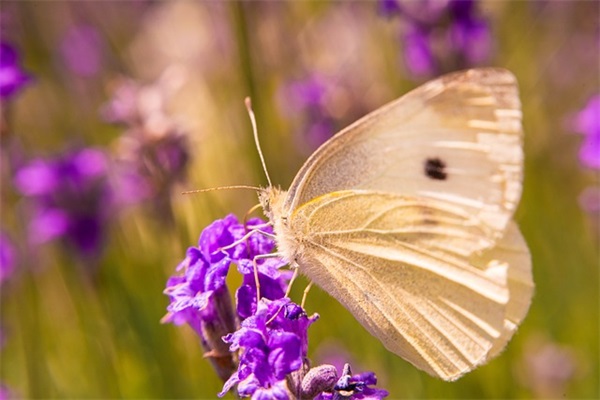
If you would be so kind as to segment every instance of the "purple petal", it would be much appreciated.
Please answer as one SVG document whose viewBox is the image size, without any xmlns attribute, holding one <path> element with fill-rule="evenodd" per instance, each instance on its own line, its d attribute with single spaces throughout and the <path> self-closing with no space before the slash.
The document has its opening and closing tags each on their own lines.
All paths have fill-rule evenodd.
<svg viewBox="0 0 600 400">
<path fill-rule="evenodd" d="M 60 52 L 68 68 L 78 75 L 85 77 L 89 77 L 98 73 L 102 60 L 102 39 L 98 32 L 94 27 L 88 25 L 72 26 L 64 36 L 60 45 Z"/>
<path fill-rule="evenodd" d="M 207 271 L 205 278 L 204 289 L 207 290 L 215 290 L 225 285 L 226 278 L 229 270 L 230 263 L 230 259 L 225 259 L 211 264 Z"/>
<path fill-rule="evenodd" d="M 18 56 L 16 50 L 7 43 L 2 42 L 0 45 L 0 98 L 9 98 L 18 93 L 26 84 L 30 82 L 31 77 L 23 71 L 18 63 Z"/>
<path fill-rule="evenodd" d="M 100 249 L 104 240 L 104 228 L 102 223 L 98 216 L 94 215 L 71 218 L 68 234 L 71 240 L 81 252 L 87 255 L 95 255 Z"/>
<path fill-rule="evenodd" d="M 485 20 L 481 19 L 478 20 L 474 19 L 473 20 L 461 21 L 452 24 L 449 32 L 452 48 L 456 51 L 464 55 L 466 64 L 470 66 L 480 64 L 489 58 L 491 54 L 492 38 L 489 25 Z"/>
<path fill-rule="evenodd" d="M 78 172 L 83 176 L 90 178 L 101 176 L 105 174 L 107 170 L 108 164 L 106 156 L 103 152 L 97 149 L 87 148 L 75 153 L 73 157 L 73 164 Z"/>
<path fill-rule="evenodd" d="M 467 20 L 472 19 L 473 15 L 475 11 L 475 0 L 450 0 L 447 6 L 450 12 L 455 19 L 460 20 Z"/>
<path fill-rule="evenodd" d="M 590 98 L 583 110 L 579 112 L 575 118 L 574 127 L 577 132 L 589 136 L 600 136 L 600 93 Z"/>
<path fill-rule="evenodd" d="M 285 380 L 280 380 L 282 381 L 275 382 L 271 387 L 267 388 L 259 388 L 254 392 L 252 396 L 252 400 L 289 400 L 290 398 L 289 393 L 287 389 L 287 385 Z"/>
<path fill-rule="evenodd" d="M 269 365 L 273 370 L 275 377 L 279 380 L 284 379 L 286 375 L 293 371 L 298 370 L 302 365 L 301 343 L 299 338 L 295 334 L 286 332 L 274 332 L 269 336 L 268 347 L 270 348 L 270 352 L 268 358 Z"/>
<path fill-rule="evenodd" d="M 50 208 L 39 212 L 32 220 L 29 227 L 30 231 L 29 233 L 32 239 L 36 243 L 42 243 L 53 239 L 63 235 L 67 232 L 69 228 L 70 218 L 66 212 L 58 209 Z"/>
<path fill-rule="evenodd" d="M 378 12 L 382 15 L 386 17 L 391 17 L 400 13 L 401 9 L 399 5 L 397 0 L 378 0 Z"/>
<path fill-rule="evenodd" d="M 422 76 L 433 75 L 435 71 L 435 63 L 427 33 L 416 26 L 412 26 L 410 30 L 404 35 L 404 55 L 406 66 L 414 76 Z"/>
<path fill-rule="evenodd" d="M 352 376 L 352 380 L 356 382 L 361 382 L 366 385 L 373 385 L 377 384 L 377 380 L 376 376 L 374 372 L 366 371 L 368 372 L 363 372 Z"/>
<path fill-rule="evenodd" d="M 17 171 L 15 178 L 15 185 L 20 192 L 27 196 L 38 196 L 48 194 L 55 190 L 58 186 L 59 179 L 52 164 L 42 160 L 35 160 Z"/>
<path fill-rule="evenodd" d="M 579 156 L 582 163 L 589 168 L 600 169 L 600 135 L 588 135 L 585 139 L 580 149 Z"/>
<path fill-rule="evenodd" d="M 199 249 L 193 247 L 189 247 L 186 253 L 187 255 L 183 263 L 185 266 L 185 278 L 191 290 L 194 292 L 202 291 L 206 289 L 205 284 L 205 278 L 210 265 L 205 260 Z"/>
<path fill-rule="evenodd" d="M 222 259 L 227 255 L 220 249 L 234 243 L 235 239 L 229 229 L 235 225 L 240 225 L 236 218 L 232 213 L 223 219 L 214 221 L 213 223 L 203 230 L 199 240 L 199 246 L 205 258 L 212 263 Z"/>
<path fill-rule="evenodd" d="M 243 284 L 236 292 L 236 299 L 237 313 L 240 319 L 243 320 L 253 315 L 256 310 L 256 304 L 257 294 L 255 288 L 249 285 Z"/>
<path fill-rule="evenodd" d="M 222 397 L 226 395 L 234 386 L 238 384 L 240 380 L 238 376 L 240 372 L 235 372 L 224 384 L 222 391 L 218 393 L 218 397 Z"/>
<path fill-rule="evenodd" d="M 13 273 L 15 266 L 15 251 L 13 243 L 9 240 L 8 236 L 3 233 L 0 233 L 0 284 L 8 280 Z"/>
</svg>

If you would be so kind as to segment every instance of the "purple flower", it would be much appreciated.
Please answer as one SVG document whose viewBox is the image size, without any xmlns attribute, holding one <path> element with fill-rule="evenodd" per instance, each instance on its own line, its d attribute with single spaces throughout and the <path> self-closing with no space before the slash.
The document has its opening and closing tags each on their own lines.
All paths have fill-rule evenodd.
<svg viewBox="0 0 600 400">
<path fill-rule="evenodd" d="M 379 0 L 378 5 L 379 10 L 384 16 L 391 17 L 396 15 L 409 20 L 425 25 L 430 25 L 440 20 L 448 7 L 449 0 L 423 0 L 419 1 L 405 0 Z"/>
<path fill-rule="evenodd" d="M 69 152 L 52 159 L 40 159 L 34 160 L 17 170 L 15 176 L 15 185 L 23 195 L 33 200 L 33 215 L 29 225 L 29 235 L 33 243 L 42 243 L 58 238 L 63 238 L 83 256 L 91 258 L 97 256 L 103 245 L 108 218 L 111 213 L 111 191 L 107 178 L 108 168 L 106 156 L 102 151 L 91 147 Z"/>
<path fill-rule="evenodd" d="M 256 313 L 242 322 L 242 327 L 237 331 L 225 337 L 225 341 L 230 344 L 230 351 L 236 351 L 241 349 L 240 364 L 238 369 L 225 384 L 223 390 L 218 396 L 222 396 L 235 385 L 240 396 L 251 396 L 255 398 L 267 398 L 271 395 L 275 398 L 286 399 L 290 398 L 286 382 L 286 376 L 302 367 L 306 359 L 308 346 L 307 333 L 308 327 L 319 317 L 316 315 L 309 318 L 301 307 L 293 303 L 287 297 L 271 301 L 263 298 L 258 305 Z"/>
<path fill-rule="evenodd" d="M 450 13 L 453 17 L 454 21 L 449 28 L 449 36 L 451 45 L 455 49 L 460 58 L 459 62 L 466 66 L 470 66 L 477 65 L 485 61 L 490 57 L 492 40 L 490 28 L 487 21 L 476 14 L 476 1 L 472 0 L 454 0 L 449 3 Z"/>
<path fill-rule="evenodd" d="M 380 1 L 379 9 L 386 10 L 385 15 L 399 15 L 405 24 L 402 36 L 404 61 L 410 73 L 416 77 L 429 76 L 452 70 L 461 69 L 482 64 L 491 56 L 492 42 L 491 32 L 488 21 L 478 15 L 476 0 L 423 1 L 416 2 L 412 1 Z"/>
<path fill-rule="evenodd" d="M 4 384 L 0 383 L 0 400 L 8 400 L 15 397 L 14 396 L 15 394 Z"/>
<path fill-rule="evenodd" d="M 294 81 L 282 87 L 279 92 L 279 101 L 280 107 L 284 113 L 291 117 L 298 117 L 303 120 L 300 130 L 303 134 L 298 137 L 299 144 L 304 147 L 306 151 L 311 152 L 328 139 L 335 133 L 335 126 L 334 119 L 327 108 L 328 103 L 332 86 L 326 79 L 317 75 L 313 75 L 301 80 Z"/>
<path fill-rule="evenodd" d="M 171 301 L 167 308 L 168 313 L 162 322 L 172 322 L 178 325 L 186 323 L 197 333 L 206 352 L 220 376 L 225 382 L 235 369 L 232 355 L 222 337 L 234 331 L 237 323 L 226 284 L 226 279 L 231 263 L 237 264 L 239 270 L 244 276 L 244 285 L 238 291 L 238 314 L 242 320 L 256 312 L 256 301 L 257 295 L 253 269 L 253 260 L 256 256 L 270 253 L 274 247 L 274 241 L 263 233 L 255 232 L 248 237 L 244 237 L 250 231 L 263 228 L 265 232 L 272 233 L 262 220 L 255 218 L 242 225 L 232 213 L 223 219 L 215 221 L 201 232 L 197 247 L 188 248 L 186 259 L 176 268 L 184 275 L 171 277 L 165 290 Z M 272 259 L 258 259 L 257 264 L 262 296 L 268 298 L 278 298 L 284 295 L 285 282 L 277 269 L 283 262 Z"/>
<path fill-rule="evenodd" d="M 22 68 L 19 63 L 19 58 L 16 50 L 10 45 L 4 42 L 0 42 L 0 98 L 5 99 L 11 98 L 21 90 L 26 84 L 30 82 L 31 78 Z"/>
<path fill-rule="evenodd" d="M 429 41 L 429 36 L 428 32 L 417 25 L 412 25 L 407 31 L 404 36 L 404 52 L 405 62 L 408 68 L 414 76 L 431 76 L 436 72 L 437 66 Z"/>
<path fill-rule="evenodd" d="M 521 361 L 520 370 L 517 375 L 523 386 L 528 387 L 536 398 L 557 398 L 563 396 L 571 382 L 577 379 L 581 371 L 582 366 L 581 361 L 572 347 L 556 342 L 554 342 L 541 335 L 535 334 L 529 337 L 524 346 L 524 354 Z"/>
<path fill-rule="evenodd" d="M 579 133 L 584 135 L 584 140 L 580 149 L 579 155 L 581 163 L 588 168 L 600 169 L 600 94 L 597 94 L 590 98 L 586 105 L 575 117 L 573 125 L 574 130 Z"/>
<path fill-rule="evenodd" d="M 96 75 L 101 67 L 102 59 L 102 39 L 98 32 L 94 27 L 87 25 L 77 25 L 71 27 L 64 35 L 60 47 L 60 52 L 67 67 L 76 74 L 85 77 L 90 77 Z"/>
<path fill-rule="evenodd" d="M 9 240 L 8 236 L 1 232 L 0 233 L 0 284 L 1 284 L 8 280 L 12 275 L 14 271 L 15 265 L 15 252 L 13 243 Z"/>
<path fill-rule="evenodd" d="M 304 309 L 284 296 L 289 275 L 280 271 L 285 262 L 276 257 L 257 257 L 271 254 L 275 247 L 272 227 L 259 218 L 251 219 L 242 225 L 234 215 L 229 215 L 223 219 L 215 221 L 202 231 L 197 247 L 188 248 L 186 259 L 178 266 L 179 275 L 169 278 L 165 292 L 171 299 L 164 322 L 190 325 L 198 335 L 207 357 L 224 383 L 220 396 L 235 388 L 238 396 L 256 399 L 271 399 L 312 398 L 318 395 L 335 398 L 381 399 L 388 393 L 368 387 L 376 383 L 374 374 L 351 375 L 348 368 L 347 376 L 338 379 L 336 368 L 330 364 L 309 368 L 308 351 L 308 327 L 319 318 L 317 314 L 308 317 Z M 232 263 L 244 277 L 236 293 L 237 315 L 233 312 L 226 283 L 227 274 Z M 260 292 L 256 286 L 255 269 L 260 283 Z"/>
<path fill-rule="evenodd" d="M 378 0 L 378 12 L 382 15 L 386 17 L 391 17 L 400 13 L 401 9 L 399 3 L 395 0 Z"/>
<path fill-rule="evenodd" d="M 185 180 L 187 171 L 191 158 L 190 144 L 187 135 L 177 122 L 166 113 L 168 98 L 181 82 L 178 70 L 167 70 L 157 83 L 149 85 L 143 85 L 131 79 L 121 79 L 115 86 L 113 96 L 101 111 L 104 119 L 108 122 L 123 125 L 125 129 L 117 144 L 118 166 L 125 188 L 122 192 L 132 192 L 135 196 L 123 199 L 130 203 L 150 199 L 155 209 L 155 214 L 167 222 L 173 222 L 171 203 L 171 196 L 175 185 Z"/>
<path fill-rule="evenodd" d="M 368 372 L 352 375 L 349 363 L 345 365 L 341 377 L 339 378 L 332 391 L 320 393 L 314 400 L 368 399 L 371 400 L 381 400 L 390 394 L 385 390 L 372 388 L 371 385 L 375 385 L 377 381 L 375 374 L 372 372 Z"/>
</svg>

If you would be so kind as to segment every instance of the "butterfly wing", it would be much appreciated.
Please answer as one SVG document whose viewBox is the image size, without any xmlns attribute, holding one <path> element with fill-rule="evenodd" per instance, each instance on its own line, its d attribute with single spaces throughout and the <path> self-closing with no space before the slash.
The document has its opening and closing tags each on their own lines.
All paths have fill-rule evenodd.
<svg viewBox="0 0 600 400">
<path fill-rule="evenodd" d="M 496 355 L 505 345 L 528 310 L 533 289 L 529 254 L 526 245 L 514 223 L 510 223 L 505 235 L 497 241 L 489 239 L 481 223 L 461 207 L 443 201 L 369 191 L 343 191 L 320 196 L 298 208 L 289 218 L 289 225 L 300 245 L 296 260 L 302 272 L 343 304 L 369 332 L 379 339 L 388 349 L 404 358 L 419 368 L 446 380 L 453 380 Z"/>
<path fill-rule="evenodd" d="M 511 73 L 503 69 L 483 68 L 454 73 L 429 82 L 363 118 L 339 133 L 319 148 L 302 167 L 292 184 L 283 208 L 290 212 L 299 206 L 319 196 L 341 190 L 355 189 L 374 190 L 437 199 L 459 205 L 476 217 L 488 228 L 488 236 L 493 236 L 504 230 L 520 198 L 522 174 L 521 114 L 516 81 Z"/>
</svg>

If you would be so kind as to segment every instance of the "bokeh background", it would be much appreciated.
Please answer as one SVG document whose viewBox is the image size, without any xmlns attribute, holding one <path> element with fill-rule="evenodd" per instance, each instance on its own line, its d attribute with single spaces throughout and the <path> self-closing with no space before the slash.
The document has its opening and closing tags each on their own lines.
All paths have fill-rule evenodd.
<svg viewBox="0 0 600 400">
<path fill-rule="evenodd" d="M 519 79 L 524 115 L 526 165 L 523 198 L 516 217 L 531 249 L 536 290 L 530 312 L 504 354 L 453 384 L 433 379 L 384 349 L 336 302 L 318 289 L 311 290 L 306 309 L 322 316 L 309 330 L 309 355 L 315 362 L 338 356 L 350 361 L 356 371 L 373 370 L 393 398 L 598 398 L 599 394 L 599 255 L 600 169 L 599 1 L 256 2 L 132 1 L 96 2 L 10 2 L 0 2 L 2 52 L 0 66 L 2 107 L 1 166 L 1 318 L 0 398 L 215 398 L 223 385 L 204 358 L 196 336 L 189 327 L 159 324 L 169 300 L 162 292 L 167 280 L 206 224 L 231 212 L 241 217 L 257 202 L 254 192 L 238 190 L 182 195 L 180 191 L 235 184 L 266 185 L 242 99 L 251 95 L 259 126 L 259 135 L 272 179 L 285 188 L 315 146 L 346 125 L 440 73 L 477 65 L 491 65 L 509 68 Z M 306 281 L 296 285 L 292 297 L 298 302 Z M 240 282 L 232 271 L 230 288 Z"/>
</svg>

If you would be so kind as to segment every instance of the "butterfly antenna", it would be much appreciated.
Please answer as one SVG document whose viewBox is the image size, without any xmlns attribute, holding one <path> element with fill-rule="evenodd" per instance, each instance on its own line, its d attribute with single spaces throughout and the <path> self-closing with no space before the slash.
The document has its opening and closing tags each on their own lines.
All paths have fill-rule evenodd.
<svg viewBox="0 0 600 400">
<path fill-rule="evenodd" d="M 232 185 L 230 186 L 222 186 L 210 188 L 194 190 L 186 191 L 184 191 L 180 194 L 189 194 L 200 193 L 219 190 L 240 189 L 249 189 L 255 191 L 257 191 L 261 189 L 259 187 L 244 185 Z"/>
<path fill-rule="evenodd" d="M 256 119 L 254 113 L 252 109 L 251 101 L 249 97 L 245 97 L 245 103 L 252 125 L 254 138 L 257 150 L 259 154 L 261 160 L 262 166 L 266 176 L 268 182 L 268 186 L 271 187 L 272 185 L 266 166 L 264 158 L 260 145 L 258 137 Z"/>
</svg>

